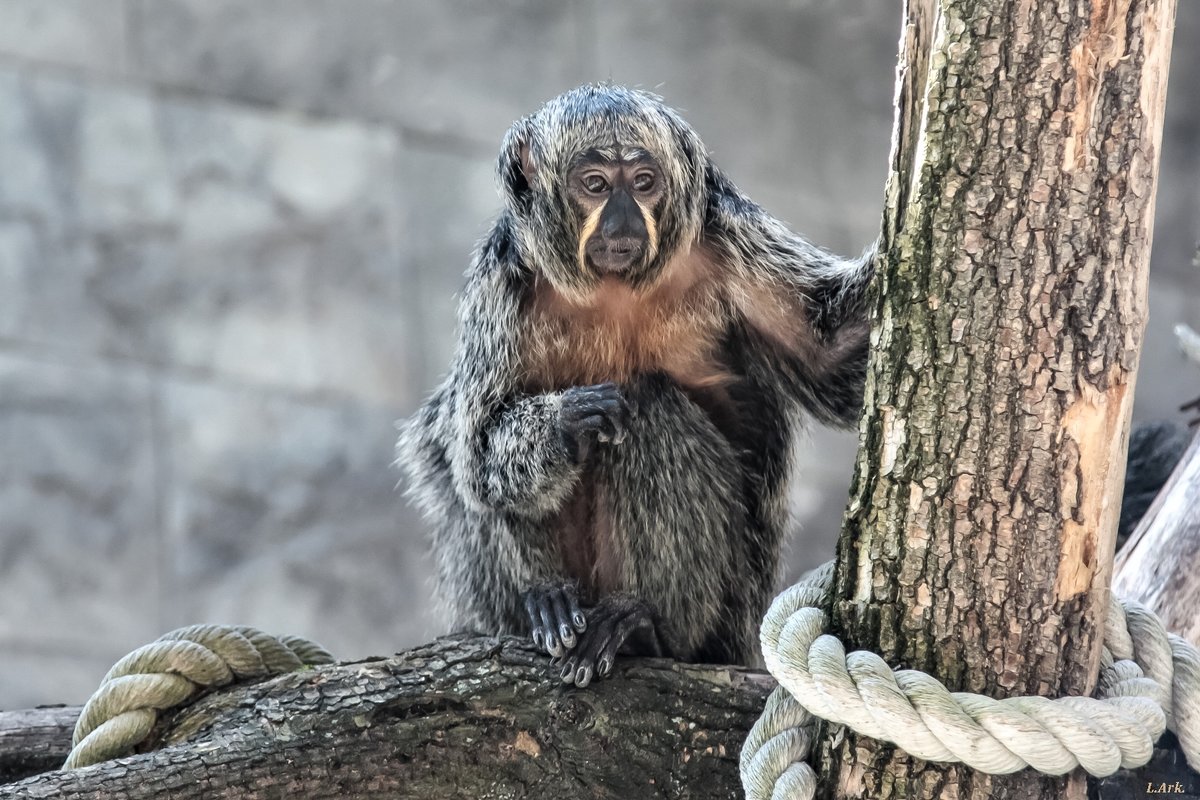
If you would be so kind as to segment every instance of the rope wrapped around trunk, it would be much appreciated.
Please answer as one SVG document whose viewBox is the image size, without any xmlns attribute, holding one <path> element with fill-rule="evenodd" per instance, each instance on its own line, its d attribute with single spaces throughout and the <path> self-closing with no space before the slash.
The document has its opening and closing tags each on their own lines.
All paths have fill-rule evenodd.
<svg viewBox="0 0 1200 800">
<path fill-rule="evenodd" d="M 741 776 L 748 800 L 809 800 L 816 794 L 816 774 L 807 763 L 818 717 L 896 745 L 915 757 L 935 762 L 959 762 L 989 774 L 1006 774 L 1030 767 L 1054 776 L 1081 767 L 1097 777 L 1146 764 L 1162 731 L 1172 729 L 1191 768 L 1200 770 L 1200 653 L 1187 641 L 1166 631 L 1154 613 L 1137 603 L 1112 599 L 1106 625 L 1101 671 L 1094 697 L 1020 697 L 998 700 L 975 694 L 949 691 L 933 677 L 915 670 L 892 670 L 878 655 L 860 650 L 847 654 L 839 639 L 827 634 L 827 608 L 834 566 L 832 561 L 811 572 L 775 599 L 762 624 L 760 636 L 767 668 L 780 683 L 748 737 L 741 755 Z"/>
</svg>

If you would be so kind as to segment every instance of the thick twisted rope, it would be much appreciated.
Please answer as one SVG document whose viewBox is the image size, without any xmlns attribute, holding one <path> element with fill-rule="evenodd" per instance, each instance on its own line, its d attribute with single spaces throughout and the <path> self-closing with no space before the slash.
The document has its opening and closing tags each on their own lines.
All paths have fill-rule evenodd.
<svg viewBox="0 0 1200 800">
<path fill-rule="evenodd" d="M 73 748 L 63 767 L 67 770 L 95 764 L 127 753 L 147 737 L 157 721 L 159 712 L 183 704 L 207 688 L 294 671 L 305 666 L 333 663 L 333 657 L 319 645 L 297 636 L 275 637 L 248 626 L 197 625 L 174 630 L 123 657 L 111 668 L 84 707 L 74 729 Z"/>
<path fill-rule="evenodd" d="M 816 774 L 807 763 L 817 718 L 847 726 L 862 735 L 891 742 L 914 756 L 928 761 L 959 762 L 986 773 L 1005 774 L 1029 767 L 1057 776 L 1081 766 L 1095 777 L 1146 764 L 1165 727 L 1174 731 L 1190 767 L 1200 769 L 1200 654 L 1188 641 L 1166 632 L 1156 615 L 1137 603 L 1112 600 L 1106 625 L 1101 673 L 1094 698 L 1017 697 L 998 701 L 973 693 L 949 692 L 938 680 L 916 670 L 893 670 L 876 654 L 860 651 L 847 654 L 838 638 L 824 633 L 829 622 L 824 611 L 834 573 L 832 561 L 805 576 L 773 602 L 760 631 L 766 665 L 779 684 L 747 739 L 741 757 L 741 776 L 748 800 L 809 800 L 816 795 Z"/>
</svg>

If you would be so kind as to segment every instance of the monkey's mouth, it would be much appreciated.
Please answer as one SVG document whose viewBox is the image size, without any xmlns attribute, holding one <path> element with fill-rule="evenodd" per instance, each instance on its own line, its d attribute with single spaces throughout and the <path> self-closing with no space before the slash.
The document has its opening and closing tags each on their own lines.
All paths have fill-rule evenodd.
<svg viewBox="0 0 1200 800">
<path fill-rule="evenodd" d="M 592 268 L 601 275 L 618 275 L 628 272 L 641 263 L 646 249 L 643 244 L 635 240 L 617 241 L 601 241 L 590 244 L 587 248 L 587 258 Z"/>
</svg>

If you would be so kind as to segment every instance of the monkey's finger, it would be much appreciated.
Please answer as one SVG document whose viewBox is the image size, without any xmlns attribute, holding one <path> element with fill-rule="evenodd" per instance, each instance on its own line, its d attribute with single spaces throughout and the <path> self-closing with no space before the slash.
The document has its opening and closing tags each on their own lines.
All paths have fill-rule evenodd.
<svg viewBox="0 0 1200 800">
<path fill-rule="evenodd" d="M 560 412 L 562 420 L 569 425 L 576 425 L 584 418 L 594 413 L 594 404 L 583 400 L 582 398 L 576 398 L 569 402 L 564 402 Z"/>
<path fill-rule="evenodd" d="M 597 660 L 597 671 L 600 676 L 605 677 L 611 673 L 618 652 L 620 648 L 634 632 L 643 629 L 653 629 L 653 622 L 649 617 L 639 611 L 633 611 L 618 620 L 611 635 L 599 652 Z"/>
<path fill-rule="evenodd" d="M 575 677 L 577 662 L 578 660 L 576 656 L 572 655 L 563 660 L 559 675 L 561 682 L 565 684 L 570 684 L 575 682 Z"/>
<path fill-rule="evenodd" d="M 626 425 L 616 414 L 614 410 L 606 406 L 603 413 L 597 416 L 597 439 L 602 442 L 611 442 L 615 444 L 619 444 L 624 441 L 626 432 Z"/>
<path fill-rule="evenodd" d="M 620 444 L 624 438 L 624 431 L 617 428 L 610 419 L 606 418 L 598 432 L 597 437 L 598 441 L 607 443 Z"/>
<path fill-rule="evenodd" d="M 625 440 L 629 419 L 629 408 L 624 398 L 614 384 L 606 384 L 599 387 L 576 388 L 572 389 L 561 411 L 563 424 L 577 435 L 581 433 L 594 433 L 599 441 L 619 444 Z"/>
<path fill-rule="evenodd" d="M 587 620 L 579 604 L 576 591 L 570 587 L 566 587 L 564 592 L 572 622 L 575 628 L 579 633 L 583 633 L 587 628 Z"/>
<path fill-rule="evenodd" d="M 563 679 L 567 682 L 573 682 L 578 688 L 586 688 L 596 675 L 595 660 L 584 656 L 578 656 L 574 668 L 574 674 L 568 679 Z"/>
<path fill-rule="evenodd" d="M 596 669 L 597 659 L 603 651 L 613 635 L 615 627 L 619 619 L 610 612 L 603 614 L 598 620 L 593 618 L 591 630 L 577 649 L 575 657 L 576 661 L 574 680 L 575 684 L 581 688 L 586 687 L 597 673 Z"/>
<path fill-rule="evenodd" d="M 575 685 L 580 688 L 586 688 L 590 683 L 594 674 L 594 668 L 591 662 L 584 662 L 578 667 L 574 678 Z"/>
<path fill-rule="evenodd" d="M 612 435 L 615 431 L 612 425 L 604 415 L 600 414 L 593 414 L 580 420 L 577 424 L 579 430 L 589 432 L 595 433 L 598 440 L 605 442 L 610 440 Z"/>
<path fill-rule="evenodd" d="M 540 649 L 542 646 L 542 641 L 543 633 L 541 627 L 541 616 L 535 599 L 532 592 L 527 592 L 524 599 L 525 603 L 525 608 L 530 621 L 532 638 L 535 646 Z"/>
<path fill-rule="evenodd" d="M 626 438 L 632 415 L 630 407 L 623 396 L 618 395 L 614 398 L 603 403 L 603 411 L 608 418 L 615 432 L 611 439 L 614 444 L 621 444 Z"/>
<path fill-rule="evenodd" d="M 572 651 L 567 663 L 570 669 L 564 669 L 561 677 L 565 683 L 579 683 L 584 666 L 588 668 L 588 674 L 583 685 L 590 681 L 593 672 L 596 657 L 606 640 L 612 624 L 614 612 L 608 607 L 600 606 L 592 610 L 591 619 L 588 620 L 588 630 L 580 635 L 578 644 Z"/>
<path fill-rule="evenodd" d="M 622 395 L 618 393 L 602 396 L 596 400 L 595 406 L 611 416 L 618 417 L 623 419 L 629 417 L 629 407 L 628 403 Z"/>
<path fill-rule="evenodd" d="M 615 624 L 615 620 L 607 616 L 599 625 L 595 625 L 585 647 L 580 648 L 579 661 L 595 662 L 605 648 L 612 636 Z"/>
<path fill-rule="evenodd" d="M 626 399 L 620 388 L 614 383 L 610 382 L 571 391 L 578 392 L 572 398 L 581 406 L 603 407 L 614 412 L 625 413 L 629 407 Z"/>
<path fill-rule="evenodd" d="M 627 437 L 628 427 L 628 418 L 621 413 L 619 409 L 610 409 L 606 409 L 605 422 L 601 430 L 602 434 L 602 441 L 608 441 L 614 444 L 619 445 L 623 443 Z"/>
<path fill-rule="evenodd" d="M 620 398 L 620 394 L 615 385 L 610 383 L 596 386 L 576 387 L 567 390 L 563 397 L 562 413 L 569 419 L 575 419 L 595 413 L 605 402 L 614 402 Z"/>
<path fill-rule="evenodd" d="M 627 428 L 623 425 L 617 425 L 615 428 L 615 432 L 612 437 L 611 442 L 616 445 L 623 444 L 627 437 Z"/>
<path fill-rule="evenodd" d="M 552 607 L 544 595 L 539 606 L 545 649 L 550 655 L 556 657 L 562 654 L 563 650 L 557 635 L 555 622 Z"/>
<path fill-rule="evenodd" d="M 552 606 L 557 627 L 557 633 L 564 650 L 568 650 L 576 645 L 576 637 L 569 618 L 565 601 L 562 591 L 555 591 L 550 593 L 550 601 Z"/>
</svg>

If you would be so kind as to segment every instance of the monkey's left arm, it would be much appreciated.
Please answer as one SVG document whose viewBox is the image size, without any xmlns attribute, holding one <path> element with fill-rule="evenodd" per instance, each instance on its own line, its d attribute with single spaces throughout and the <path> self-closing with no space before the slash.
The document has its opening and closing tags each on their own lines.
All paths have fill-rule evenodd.
<svg viewBox="0 0 1200 800">
<path fill-rule="evenodd" d="M 720 174 L 710 175 L 710 201 L 705 229 L 705 240 L 716 249 L 734 272 L 734 303 L 752 339 L 764 343 L 771 371 L 787 393 L 825 424 L 848 426 L 855 424 L 861 407 L 869 340 L 866 293 L 872 275 L 876 244 L 855 260 L 832 255 L 796 234 L 745 197 Z"/>
</svg>

